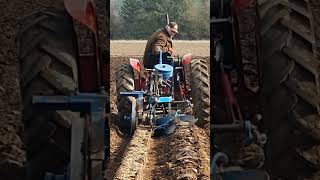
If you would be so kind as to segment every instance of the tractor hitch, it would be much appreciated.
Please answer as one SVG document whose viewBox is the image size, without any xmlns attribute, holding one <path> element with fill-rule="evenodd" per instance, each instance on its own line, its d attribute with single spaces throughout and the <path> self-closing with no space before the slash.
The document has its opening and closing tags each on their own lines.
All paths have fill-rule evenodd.
<svg viewBox="0 0 320 180">
<path fill-rule="evenodd" d="M 102 174 L 107 154 L 107 146 L 105 138 L 107 129 L 105 128 L 106 124 L 105 115 L 108 99 L 108 97 L 102 94 L 88 93 L 80 93 L 72 96 L 34 96 L 32 101 L 34 110 L 40 111 L 61 110 L 72 110 L 72 111 L 84 113 L 84 118 L 76 119 L 71 122 L 71 141 L 70 162 L 65 173 L 61 175 L 54 174 L 50 172 L 46 172 L 46 180 L 63 180 L 67 179 L 72 180 L 76 180 L 85 179 L 85 176 L 90 176 L 89 179 L 96 180 L 102 180 L 104 175 Z"/>
</svg>

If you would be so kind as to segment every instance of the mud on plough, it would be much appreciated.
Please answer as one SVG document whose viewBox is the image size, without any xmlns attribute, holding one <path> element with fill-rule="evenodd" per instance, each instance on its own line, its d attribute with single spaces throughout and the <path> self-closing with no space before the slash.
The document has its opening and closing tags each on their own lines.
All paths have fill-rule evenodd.
<svg viewBox="0 0 320 180">
<path fill-rule="evenodd" d="M 152 129 L 152 134 L 155 136 L 173 133 L 176 127 L 175 122 L 180 120 L 192 123 L 202 124 L 209 120 L 204 117 L 193 117 L 190 113 L 184 114 L 182 112 L 193 108 L 191 91 L 197 95 L 204 94 L 200 92 L 205 89 L 209 95 L 209 74 L 206 62 L 202 60 L 191 60 L 191 54 L 187 54 L 181 59 L 175 59 L 168 53 L 160 53 L 158 61 L 151 70 L 143 68 L 137 59 L 130 59 L 130 64 L 120 65 L 117 70 L 117 82 L 119 118 L 119 127 L 123 132 L 132 136 L 139 122 L 148 122 Z M 202 77 L 200 82 L 191 84 L 187 82 L 186 75 L 188 65 L 191 69 L 191 75 L 198 75 Z M 199 102 L 198 106 L 206 108 L 207 104 Z M 209 103 L 209 97 L 203 97 Z"/>
</svg>

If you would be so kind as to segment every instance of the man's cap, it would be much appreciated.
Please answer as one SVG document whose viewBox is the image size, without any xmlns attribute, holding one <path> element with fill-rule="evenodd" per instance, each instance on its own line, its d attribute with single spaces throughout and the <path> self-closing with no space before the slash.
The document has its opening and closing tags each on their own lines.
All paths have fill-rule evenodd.
<svg viewBox="0 0 320 180">
<path fill-rule="evenodd" d="M 171 22 L 168 24 L 172 32 L 176 33 L 177 35 L 178 33 L 178 27 L 177 23 L 173 22 Z"/>
</svg>

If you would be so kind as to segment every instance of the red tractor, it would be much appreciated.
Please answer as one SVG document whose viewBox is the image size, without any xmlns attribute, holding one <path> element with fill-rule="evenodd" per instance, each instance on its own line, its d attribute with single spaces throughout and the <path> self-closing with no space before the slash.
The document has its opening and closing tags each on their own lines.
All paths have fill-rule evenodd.
<svg viewBox="0 0 320 180">
<path fill-rule="evenodd" d="M 155 65 L 148 69 L 141 66 L 139 59 L 129 58 L 129 64 L 120 65 L 117 69 L 116 74 L 117 104 L 118 108 L 119 126 L 123 132 L 132 136 L 140 120 L 148 121 L 151 126 L 154 135 L 169 134 L 173 132 L 175 124 L 173 122 L 174 119 L 179 119 L 185 121 L 190 121 L 201 127 L 210 124 L 210 74 L 208 62 L 202 59 L 192 59 L 191 53 L 180 58 L 174 58 L 171 53 L 164 53 L 160 52 L 156 59 Z M 193 116 L 179 113 L 186 110 L 193 107 Z M 165 18 L 168 25 L 170 23 L 168 13 Z M 187 78 L 189 74 L 190 78 Z"/>
<path fill-rule="evenodd" d="M 117 94 L 119 114 L 119 124 L 122 131 L 131 135 L 133 135 L 139 120 L 149 122 L 153 131 L 153 135 L 169 134 L 173 132 L 175 128 L 174 119 L 178 119 L 184 121 L 188 121 L 202 127 L 209 124 L 210 120 L 210 91 L 209 70 L 208 63 L 202 59 L 195 59 L 191 60 L 191 54 L 184 55 L 182 59 L 178 58 L 173 58 L 170 53 L 160 53 L 158 57 L 158 61 L 151 69 L 142 68 L 138 59 L 130 59 L 130 64 L 120 65 L 117 70 Z M 193 116 L 179 113 L 187 109 L 193 108 Z M 187 73 L 190 73 L 190 82 L 187 78 Z"/>
<path fill-rule="evenodd" d="M 213 66 L 213 80 L 215 83 L 213 87 L 215 103 L 214 116 L 211 126 L 211 130 L 216 136 L 212 137 L 211 162 L 211 171 L 212 179 L 220 179 L 231 180 L 235 179 L 258 180 L 265 180 L 269 179 L 269 175 L 261 168 L 264 164 L 264 153 L 263 146 L 266 142 L 266 135 L 260 132 L 258 126 L 256 117 L 260 115 L 255 107 L 250 105 L 257 103 L 251 100 L 256 98 L 257 94 L 254 88 L 248 87 L 243 77 L 245 73 L 244 65 L 242 57 L 239 24 L 241 24 L 238 17 L 242 10 L 249 5 L 249 1 L 245 0 L 211 0 L 211 41 L 214 45 L 211 49 L 214 56 L 212 62 Z"/>
<path fill-rule="evenodd" d="M 101 1 L 98 8 L 93 0 L 64 0 L 64 9 L 45 9 L 35 12 L 20 20 L 17 39 L 18 49 L 18 56 L 21 67 L 21 88 L 24 108 L 25 140 L 27 155 L 27 180 L 60 179 L 102 179 L 103 175 L 104 161 L 108 153 L 108 141 L 105 137 L 108 129 L 105 116 L 109 109 L 107 104 L 108 100 L 109 80 L 109 72 L 108 47 L 102 44 L 108 41 L 101 38 L 101 33 L 106 33 L 107 29 L 98 29 L 98 22 L 107 23 L 107 16 L 103 21 L 99 18 L 108 15 L 106 1 Z M 96 13 L 104 12 L 102 16 Z M 101 23 L 99 27 L 106 27 Z"/>
<path fill-rule="evenodd" d="M 225 153 L 229 158 L 229 163 L 221 163 L 227 160 L 226 156 L 218 154 L 215 159 L 220 161 L 221 168 L 226 175 L 226 167 L 241 165 L 248 168 L 248 165 L 255 165 L 250 168 L 265 170 L 270 174 L 271 179 L 319 179 L 320 169 L 319 148 L 320 150 L 319 111 L 319 44 L 320 40 L 319 33 L 320 22 L 317 20 L 320 14 L 319 0 L 291 0 L 287 1 L 261 0 L 211 0 L 211 40 L 215 45 L 212 49 L 215 56 L 213 77 L 214 83 L 215 114 L 216 119 L 213 120 L 216 136 L 213 143 L 215 152 L 219 151 Z M 260 146 L 255 149 L 247 145 L 244 137 L 250 137 L 246 127 L 251 127 L 245 124 L 246 119 L 260 130 L 267 134 Z M 247 160 L 258 154 L 266 156 L 260 159 L 261 164 L 248 161 L 239 163 L 244 156 Z M 218 127 L 226 127 L 231 124 L 235 125 L 224 129 L 232 130 L 230 134 L 217 132 Z M 243 156 L 242 148 L 246 152 Z M 258 138 L 253 138 L 253 143 Z M 215 166 L 217 171 L 219 166 Z"/>
</svg>

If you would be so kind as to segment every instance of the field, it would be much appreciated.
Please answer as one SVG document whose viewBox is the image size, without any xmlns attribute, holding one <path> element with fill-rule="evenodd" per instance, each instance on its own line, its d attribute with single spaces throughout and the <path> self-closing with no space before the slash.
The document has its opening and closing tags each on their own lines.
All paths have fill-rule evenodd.
<svg viewBox="0 0 320 180">
<path fill-rule="evenodd" d="M 146 43 L 146 41 L 142 40 L 115 40 L 110 42 L 110 55 L 113 56 L 124 56 L 122 57 L 131 56 L 143 56 L 144 50 Z M 174 51 L 174 55 L 177 56 L 177 55 L 182 56 L 186 54 L 191 53 L 195 56 L 204 57 L 209 57 L 210 55 L 210 48 L 209 50 L 210 41 L 185 41 L 179 40 L 175 41 L 174 39 L 174 48 L 173 46 Z"/>
<path fill-rule="evenodd" d="M 116 126 L 117 116 L 116 94 L 115 79 L 115 70 L 117 66 L 124 63 L 128 63 L 128 59 L 131 57 L 142 59 L 143 54 L 146 41 L 128 41 L 121 40 L 117 41 L 111 41 L 110 45 L 111 65 L 111 116 L 110 147 L 111 155 L 107 170 L 108 179 L 163 179 L 173 178 L 202 179 L 209 179 L 210 170 L 209 169 L 209 158 L 210 154 L 209 129 L 202 129 L 195 126 L 190 127 L 181 124 L 176 132 L 172 135 L 158 138 L 150 138 L 150 130 L 148 126 L 140 126 L 132 139 L 125 138 L 120 132 Z M 209 62 L 210 56 L 209 41 L 174 41 L 174 55 L 182 56 L 183 54 L 192 53 L 193 57 L 205 59 Z"/>
</svg>

